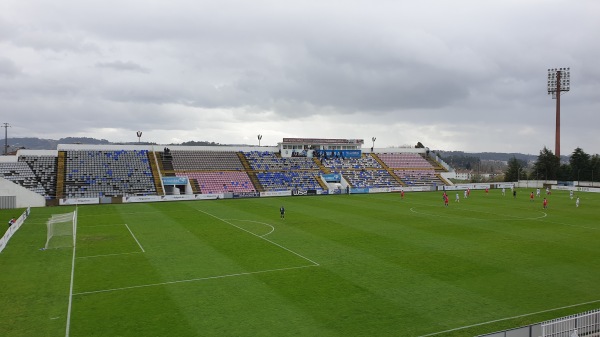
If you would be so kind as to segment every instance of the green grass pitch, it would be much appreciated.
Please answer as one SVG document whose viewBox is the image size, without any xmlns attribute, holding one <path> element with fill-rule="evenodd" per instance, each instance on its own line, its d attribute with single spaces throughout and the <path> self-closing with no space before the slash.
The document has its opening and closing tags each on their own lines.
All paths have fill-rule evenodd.
<svg viewBox="0 0 600 337">
<path fill-rule="evenodd" d="M 0 255 L 0 327 L 2 336 L 66 336 L 117 336 L 472 336 L 551 319 L 600 307 L 600 195 L 580 192 L 581 204 L 578 209 L 565 191 L 552 191 L 547 209 L 542 208 L 541 198 L 529 202 L 529 189 L 519 189 L 516 200 L 510 195 L 502 196 L 500 190 L 472 191 L 470 198 L 454 202 L 456 192 L 450 192 L 450 206 L 444 207 L 441 192 L 407 193 L 403 200 L 398 193 L 380 194 L 273 198 L 85 206 L 78 207 L 77 243 L 73 259 L 73 248 L 41 250 L 46 240 L 46 220 L 53 214 L 74 211 L 73 206 L 33 209 L 30 217 Z M 15 214 L 13 210 L 0 212 L 6 220 Z M 280 219 L 279 206 L 286 206 L 285 219 Z"/>
</svg>

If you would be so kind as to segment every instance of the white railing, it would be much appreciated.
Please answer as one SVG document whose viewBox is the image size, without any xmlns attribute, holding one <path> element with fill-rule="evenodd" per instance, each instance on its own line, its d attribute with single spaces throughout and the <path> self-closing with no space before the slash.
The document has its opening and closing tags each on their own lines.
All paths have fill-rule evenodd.
<svg viewBox="0 0 600 337">
<path fill-rule="evenodd" d="M 541 324 L 542 330 L 542 337 L 575 337 L 584 336 L 600 332 L 600 309 L 589 311 L 544 322 Z"/>
<path fill-rule="evenodd" d="M 0 240 L 0 253 L 5 248 L 8 242 L 13 235 L 21 226 L 30 213 L 30 208 L 27 208 L 23 213 L 18 219 L 16 219 L 15 223 L 10 226 L 5 233 Z"/>
</svg>

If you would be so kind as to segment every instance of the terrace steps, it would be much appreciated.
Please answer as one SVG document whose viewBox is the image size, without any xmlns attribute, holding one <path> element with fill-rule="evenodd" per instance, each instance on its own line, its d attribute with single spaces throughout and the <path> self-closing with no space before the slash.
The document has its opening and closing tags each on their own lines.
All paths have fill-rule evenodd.
<svg viewBox="0 0 600 337">
<path fill-rule="evenodd" d="M 390 176 L 402 186 L 406 186 L 406 183 L 397 176 L 392 168 L 388 167 L 376 154 L 372 153 L 370 154 L 390 175 Z"/>
<path fill-rule="evenodd" d="M 156 156 L 156 152 L 152 151 L 148 151 L 148 158 L 150 167 L 152 174 L 155 187 L 157 195 L 163 195 L 165 194 L 163 188 L 163 186 L 160 180 L 161 179 L 161 175 L 159 171 L 160 169 L 157 164 L 158 161 Z"/>
<path fill-rule="evenodd" d="M 247 159 L 244 155 L 243 152 L 238 152 L 237 155 L 239 158 L 241 163 L 249 177 L 256 191 L 260 192 L 264 192 L 264 189 L 257 176 L 256 175 L 255 171 L 252 169 L 250 164 Z"/>
<path fill-rule="evenodd" d="M 57 174 L 56 189 L 55 194 L 57 199 L 64 198 L 65 184 L 64 185 L 65 179 L 66 167 L 65 163 L 66 159 L 66 151 L 58 151 L 57 168 Z"/>
</svg>

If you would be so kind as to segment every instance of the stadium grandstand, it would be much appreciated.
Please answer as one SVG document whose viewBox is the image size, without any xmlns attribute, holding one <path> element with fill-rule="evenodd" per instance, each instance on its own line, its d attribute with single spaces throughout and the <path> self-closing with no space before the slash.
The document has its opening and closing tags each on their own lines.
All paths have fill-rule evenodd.
<svg viewBox="0 0 600 337">
<path fill-rule="evenodd" d="M 452 169 L 426 148 L 388 148 L 363 150 L 364 139 L 285 138 L 276 146 L 182 146 L 61 144 L 54 150 L 20 150 L 13 156 L 4 156 L 0 162 L 1 177 L 41 197 L 43 201 L 27 201 L 27 205 L 40 206 L 79 203 L 115 203 L 137 201 L 181 200 L 269 196 L 388 192 L 415 189 L 422 191 L 437 189 L 451 184 L 447 178 Z"/>
</svg>

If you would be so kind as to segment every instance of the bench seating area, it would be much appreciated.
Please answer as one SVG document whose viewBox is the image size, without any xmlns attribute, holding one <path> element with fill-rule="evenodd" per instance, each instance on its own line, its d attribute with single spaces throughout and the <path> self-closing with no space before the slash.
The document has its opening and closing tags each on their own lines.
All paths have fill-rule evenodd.
<svg viewBox="0 0 600 337">
<path fill-rule="evenodd" d="M 392 187 L 401 186 L 387 171 L 383 169 L 380 163 L 370 154 L 364 154 L 359 158 L 322 158 L 321 161 L 324 166 L 331 170 L 332 173 L 341 173 L 353 188 L 369 188 Z"/>
<path fill-rule="evenodd" d="M 149 162 L 147 150 L 139 150 L 128 151 L 124 150 L 110 151 L 72 150 L 74 151 L 66 151 L 65 176 L 65 195 L 70 198 L 87 197 L 156 195 L 156 190 Z"/>
<path fill-rule="evenodd" d="M 358 169 L 375 168 L 380 169 L 383 167 L 372 156 L 368 155 L 363 155 L 359 158 L 323 158 L 321 161 L 323 165 L 331 170 L 337 170 Z"/>
<path fill-rule="evenodd" d="M 386 165 L 391 168 L 399 168 L 403 169 L 412 168 L 433 168 L 433 166 L 424 158 L 419 154 L 415 153 L 381 153 L 376 156 Z"/>
<path fill-rule="evenodd" d="M 232 170 L 245 170 L 236 152 L 228 151 L 201 151 L 179 150 L 171 150 L 173 169 L 176 171 L 199 171 Z"/>
<path fill-rule="evenodd" d="M 56 195 L 56 183 L 57 173 L 56 169 L 57 165 L 57 156 L 46 155 L 38 156 L 30 155 L 28 156 L 19 156 L 18 161 L 20 162 L 24 162 L 30 167 L 36 178 L 40 183 L 44 190 L 43 195 L 48 198 L 55 197 Z"/>
<path fill-rule="evenodd" d="M 176 173 L 176 176 L 184 176 L 197 181 L 201 193 L 207 194 L 231 192 L 255 192 L 255 189 L 247 173 L 239 171 L 222 171 L 218 172 L 200 172 L 180 173 Z"/>
<path fill-rule="evenodd" d="M 297 190 L 301 191 L 312 190 L 322 190 L 322 188 L 317 181 L 321 173 L 320 171 L 278 171 L 270 172 L 264 171 L 266 172 L 257 172 L 257 176 L 263 188 L 267 191 L 274 191 Z"/>
<path fill-rule="evenodd" d="M 34 172 L 27 163 L 22 161 L 20 162 L 16 162 L 0 163 L 0 175 L 1 177 L 19 185 L 41 195 L 46 195 L 46 191 Z"/>
<path fill-rule="evenodd" d="M 319 168 L 312 158 L 304 157 L 297 157 L 283 158 L 279 157 L 273 152 L 267 152 L 251 151 L 249 152 L 244 152 L 244 155 L 250 164 L 251 168 L 256 171 L 273 171 L 306 170 L 319 170 Z"/>
<path fill-rule="evenodd" d="M 403 186 L 398 182 L 385 170 L 344 170 L 335 173 L 341 173 L 348 182 L 355 188 L 377 188 L 394 187 L 398 187 Z"/>
<path fill-rule="evenodd" d="M 295 190 L 299 191 L 314 190 L 321 190 L 323 189 L 317 180 L 322 173 L 318 165 L 314 162 L 313 158 L 305 157 L 279 157 L 275 152 L 262 151 L 243 152 L 252 170 L 256 171 L 256 176 L 259 182 L 265 191 L 274 191 Z"/>
<path fill-rule="evenodd" d="M 411 186 L 431 186 L 444 185 L 443 181 L 439 179 L 439 177 L 435 175 L 435 171 L 433 169 L 429 170 L 395 170 L 394 172 L 406 185 Z"/>
<path fill-rule="evenodd" d="M 437 186 L 445 184 L 444 180 L 435 174 L 435 168 L 418 153 L 367 153 L 358 158 L 331 157 L 327 158 L 297 157 L 282 157 L 275 151 L 234 151 L 178 150 L 167 151 L 170 167 L 166 169 L 158 165 L 165 176 L 173 175 L 189 177 L 195 193 L 211 193 L 274 191 L 294 191 L 321 190 L 326 189 L 319 177 L 325 173 L 340 173 L 352 188 L 380 188 L 410 186 Z M 64 177 L 62 193 L 66 198 L 83 198 L 156 195 L 159 178 L 154 176 L 148 150 L 75 150 L 60 151 L 58 158 L 54 155 L 24 155 L 17 158 L 18 162 L 0 163 L 0 173 L 5 178 L 48 198 L 57 197 L 57 177 Z M 64 166 L 62 161 L 58 163 L 59 158 L 64 158 Z M 58 173 L 58 167 L 65 167 Z"/>
</svg>

